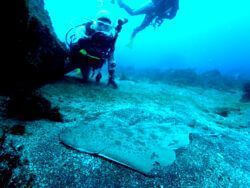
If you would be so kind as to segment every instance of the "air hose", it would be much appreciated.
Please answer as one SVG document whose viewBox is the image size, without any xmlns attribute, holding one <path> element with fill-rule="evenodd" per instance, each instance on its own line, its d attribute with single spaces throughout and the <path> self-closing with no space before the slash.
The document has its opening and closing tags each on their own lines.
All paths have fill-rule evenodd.
<svg viewBox="0 0 250 188">
<path fill-rule="evenodd" d="M 69 47 L 71 47 L 73 39 L 72 38 L 76 35 L 74 34 L 70 36 L 70 41 L 68 40 L 68 36 L 71 31 L 77 28 L 85 25 L 85 23 L 83 24 L 78 25 L 74 27 L 73 27 L 69 30 L 68 31 L 66 34 L 65 39 L 66 45 Z"/>
<path fill-rule="evenodd" d="M 86 21 L 88 21 L 82 24 L 78 25 L 73 27 L 68 30 L 65 36 L 65 42 L 68 47 L 71 47 L 72 43 L 72 39 L 73 40 L 72 38 L 76 35 L 74 34 L 70 36 L 70 41 L 68 40 L 68 36 L 71 31 L 79 27 L 86 25 L 86 23 L 88 22 L 92 22 L 95 21 L 87 18 L 84 18 Z"/>
</svg>

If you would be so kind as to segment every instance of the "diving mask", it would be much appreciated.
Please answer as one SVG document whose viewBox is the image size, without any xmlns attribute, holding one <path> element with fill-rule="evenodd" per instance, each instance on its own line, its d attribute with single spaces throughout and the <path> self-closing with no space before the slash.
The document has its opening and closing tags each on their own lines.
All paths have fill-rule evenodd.
<svg viewBox="0 0 250 188">
<path fill-rule="evenodd" d="M 91 28 L 95 30 L 97 32 L 101 32 L 105 34 L 110 35 L 113 33 L 114 28 L 111 23 L 108 23 L 104 21 L 97 19 L 99 20 L 94 21 L 92 25 L 91 24 Z"/>
</svg>

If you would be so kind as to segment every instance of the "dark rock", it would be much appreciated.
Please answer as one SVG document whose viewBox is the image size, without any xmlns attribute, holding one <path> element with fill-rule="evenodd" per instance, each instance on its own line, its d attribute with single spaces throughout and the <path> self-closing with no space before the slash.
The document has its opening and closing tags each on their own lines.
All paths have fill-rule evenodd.
<svg viewBox="0 0 250 188">
<path fill-rule="evenodd" d="M 250 82 L 248 82 L 244 84 L 243 87 L 243 94 L 241 100 L 241 102 L 250 102 Z"/>
<path fill-rule="evenodd" d="M 6 117 L 9 118 L 16 118 L 22 120 L 27 120 L 27 121 L 31 120 L 48 119 L 53 121 L 62 122 L 63 120 L 58 108 L 57 107 L 53 108 L 52 107 L 50 101 L 41 96 L 38 92 L 34 92 L 30 93 L 22 92 L 24 93 L 17 93 L 8 99 L 6 107 Z"/>
<path fill-rule="evenodd" d="M 0 185 L 5 188 L 6 187 L 8 187 L 10 181 L 12 176 L 12 170 L 8 169 L 0 169 Z"/>
<path fill-rule="evenodd" d="M 202 75 L 205 77 L 211 78 L 215 78 L 218 79 L 222 77 L 221 73 L 217 70 L 209 70 L 211 71 L 204 72 Z"/>
<path fill-rule="evenodd" d="M 48 118 L 47 116 L 47 118 L 52 121 L 59 122 L 63 122 L 63 119 L 61 113 L 59 112 L 59 108 L 57 107 L 53 108 L 52 108 L 49 113 L 47 113 Z"/>
<path fill-rule="evenodd" d="M 230 112 L 226 109 L 219 109 L 216 111 L 216 115 L 217 114 L 223 117 L 228 117 L 228 116 Z"/>
<path fill-rule="evenodd" d="M 246 93 L 250 93 L 250 82 L 246 83 L 245 82 L 243 89 L 244 92 Z"/>
<path fill-rule="evenodd" d="M 29 162 L 24 158 L 22 156 L 22 147 L 17 150 L 14 146 L 13 148 L 13 142 L 6 142 L 5 144 L 1 146 L 0 155 L 0 187 L 32 187 L 32 183 L 34 179 L 34 177 L 28 169 Z"/>
<path fill-rule="evenodd" d="M 180 85 L 187 85 L 194 86 L 199 84 L 199 78 L 195 70 L 191 69 L 179 69 L 173 70 L 175 69 L 171 69 L 164 72 L 165 78 L 167 81 Z"/>
<path fill-rule="evenodd" d="M 9 22 L 15 24 L 15 37 L 14 52 L 11 48 L 10 54 L 15 57 L 15 60 L 2 61 L 0 69 L 1 70 L 0 77 L 0 93 L 6 95 L 12 94 L 20 90 L 31 90 L 40 86 L 52 80 L 57 79 L 63 75 L 64 64 L 67 54 L 66 46 L 59 41 L 54 33 L 50 19 L 47 12 L 44 8 L 44 4 L 43 0 L 15 0 L 13 7 L 16 7 L 15 13 L 13 17 Z"/>
<path fill-rule="evenodd" d="M 4 132 L 2 128 L 0 128 L 0 140 L 3 138 L 4 134 Z"/>
<path fill-rule="evenodd" d="M 124 69 L 120 70 L 124 73 L 126 73 L 129 75 L 134 74 L 134 76 L 138 78 L 136 79 L 148 78 L 153 82 L 157 82 L 161 81 L 166 83 L 171 84 L 182 86 L 186 86 L 201 87 L 205 89 L 210 89 L 210 88 L 223 91 L 233 92 L 234 89 L 238 89 L 240 85 L 240 83 L 244 80 L 236 80 L 232 77 L 221 74 L 220 71 L 216 70 L 212 70 L 201 73 L 196 72 L 195 69 L 154 69 L 150 69 L 134 70 L 129 72 Z"/>
<path fill-rule="evenodd" d="M 2 151 L 2 147 L 4 143 L 5 139 L 5 133 L 4 129 L 0 128 L 0 148 Z"/>
<path fill-rule="evenodd" d="M 5 108 L 9 117 L 19 118 L 20 119 L 29 120 L 45 118 L 58 121 L 63 120 L 57 108 L 51 108 L 50 102 L 41 96 L 35 95 L 32 93 L 46 83 L 53 81 L 62 77 L 64 73 L 64 64 L 68 54 L 68 52 L 64 44 L 60 42 L 54 32 L 51 21 L 46 10 L 44 8 L 44 0 L 15 0 L 13 7 L 16 7 L 14 15 L 9 22 L 15 26 L 15 41 L 9 54 L 11 54 L 10 58 L 15 56 L 15 60 L 7 59 L 9 60 L 1 62 L 0 73 L 0 95 L 10 96 L 10 100 L 6 104 Z"/>
<path fill-rule="evenodd" d="M 7 154 L 2 155 L 0 158 L 0 162 L 5 161 L 6 161 L 9 167 L 11 168 L 15 168 L 19 165 L 21 164 L 20 157 L 20 156 L 7 153 Z"/>
<path fill-rule="evenodd" d="M 9 133 L 15 135 L 24 135 L 25 133 L 25 126 L 23 125 L 17 125 L 13 126 L 10 130 Z"/>
<path fill-rule="evenodd" d="M 231 114 L 229 113 L 239 113 L 237 114 L 241 113 L 241 109 L 239 108 L 222 107 L 220 108 L 216 108 L 214 111 L 215 113 L 223 117 L 227 117 Z"/>
<path fill-rule="evenodd" d="M 188 124 L 189 127 L 194 128 L 197 126 L 197 121 L 193 119 L 194 120 L 191 120 Z"/>
<path fill-rule="evenodd" d="M 231 78 L 229 78 L 223 75 L 217 70 L 212 70 L 210 71 L 204 72 L 204 73 L 200 75 L 200 81 L 201 85 L 205 88 L 211 88 L 219 90 L 230 90 L 236 87 L 237 87 L 237 83 Z"/>
<path fill-rule="evenodd" d="M 196 133 L 190 133 L 189 136 L 189 140 L 191 144 L 195 139 L 198 139 L 200 135 L 199 135 Z"/>
</svg>

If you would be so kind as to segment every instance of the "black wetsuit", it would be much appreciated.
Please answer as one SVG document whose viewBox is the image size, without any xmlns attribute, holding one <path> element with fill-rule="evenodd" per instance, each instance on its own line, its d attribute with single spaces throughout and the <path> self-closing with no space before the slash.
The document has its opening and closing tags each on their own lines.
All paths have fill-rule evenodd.
<svg viewBox="0 0 250 188">
<path fill-rule="evenodd" d="M 88 23 L 87 22 L 85 26 L 86 30 L 85 33 L 86 37 L 79 39 L 77 43 L 73 44 L 71 47 L 71 55 L 70 53 L 71 61 L 71 65 L 74 65 L 70 67 L 73 71 L 76 68 L 80 68 L 82 73 L 83 79 L 85 81 L 87 81 L 91 70 L 96 70 L 102 68 L 103 65 L 107 60 L 108 64 L 108 69 L 110 77 L 110 78 L 114 79 L 114 76 L 115 62 L 113 57 L 115 41 L 114 37 L 108 36 L 104 34 L 101 32 L 97 32 L 91 28 L 92 21 Z M 100 58 L 100 60 L 91 59 L 90 57 L 82 55 L 80 52 L 82 49 L 86 50 L 88 54 L 95 57 Z M 96 76 L 98 77 L 102 76 L 100 74 Z"/>
</svg>

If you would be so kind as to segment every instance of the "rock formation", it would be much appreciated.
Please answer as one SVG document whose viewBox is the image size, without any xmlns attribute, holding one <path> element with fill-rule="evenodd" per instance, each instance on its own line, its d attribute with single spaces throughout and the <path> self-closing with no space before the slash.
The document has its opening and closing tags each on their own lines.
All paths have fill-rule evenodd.
<svg viewBox="0 0 250 188">
<path fill-rule="evenodd" d="M 47 11 L 44 8 L 44 4 L 43 0 L 15 0 L 15 15 L 9 23 L 15 23 L 15 44 L 10 53 L 15 59 L 2 63 L 0 82 L 1 93 L 9 94 L 21 89 L 22 90 L 28 90 L 36 88 L 45 83 L 51 80 L 56 79 L 63 75 L 63 71 L 65 59 L 67 56 L 67 51 L 63 43 L 58 40 L 53 30 L 52 24 Z"/>
</svg>

